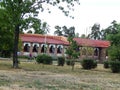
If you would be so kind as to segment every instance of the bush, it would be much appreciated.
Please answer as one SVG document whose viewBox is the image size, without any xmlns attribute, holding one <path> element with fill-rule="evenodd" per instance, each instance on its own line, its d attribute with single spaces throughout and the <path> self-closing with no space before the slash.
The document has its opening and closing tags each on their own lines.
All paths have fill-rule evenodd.
<svg viewBox="0 0 120 90">
<path fill-rule="evenodd" d="M 66 60 L 66 64 L 68 65 L 72 65 L 71 66 L 75 63 L 74 62 L 73 60 Z"/>
<path fill-rule="evenodd" d="M 104 61 L 103 64 L 104 64 L 104 68 L 109 68 L 109 62 L 108 61 Z"/>
<path fill-rule="evenodd" d="M 113 73 L 119 73 L 120 71 L 120 61 L 111 61 L 110 63 L 110 67 Z"/>
<path fill-rule="evenodd" d="M 82 64 L 83 69 L 87 69 L 88 70 L 94 68 L 98 67 L 97 66 L 97 61 L 96 61 L 92 59 L 85 59 L 81 61 L 81 66 Z"/>
<path fill-rule="evenodd" d="M 65 58 L 63 57 L 58 57 L 58 66 L 64 66 L 65 62 Z"/>
<path fill-rule="evenodd" d="M 0 57 L 6 58 L 10 58 L 11 56 L 11 51 L 9 50 L 4 50 L 0 51 Z"/>
<path fill-rule="evenodd" d="M 93 64 L 92 68 L 96 68 L 97 66 L 97 61 L 95 60 L 93 60 Z"/>
<path fill-rule="evenodd" d="M 24 59 L 28 59 L 28 56 L 23 55 L 19 55 L 21 56 L 18 56 L 18 58 Z"/>
<path fill-rule="evenodd" d="M 52 60 L 53 61 L 51 56 L 44 54 L 40 55 L 39 54 L 36 58 L 36 62 L 39 63 L 48 64 L 52 64 Z"/>
</svg>

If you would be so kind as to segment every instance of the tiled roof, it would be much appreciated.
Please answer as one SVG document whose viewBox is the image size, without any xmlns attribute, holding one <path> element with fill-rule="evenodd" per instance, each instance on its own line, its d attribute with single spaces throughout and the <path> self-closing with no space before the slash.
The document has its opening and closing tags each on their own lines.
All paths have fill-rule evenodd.
<svg viewBox="0 0 120 90">
<path fill-rule="evenodd" d="M 20 34 L 20 37 L 23 42 L 28 42 L 41 43 L 45 43 L 45 42 L 49 44 L 58 44 L 65 45 L 69 45 L 69 43 L 65 37 L 61 36 L 52 36 L 48 35 L 34 34 Z"/>
<path fill-rule="evenodd" d="M 79 45 L 84 46 L 98 47 L 109 47 L 110 46 L 110 42 L 109 41 L 101 40 L 96 40 L 88 39 L 78 38 L 74 38 L 74 39 Z"/>
<path fill-rule="evenodd" d="M 69 45 L 69 42 L 68 42 L 66 37 L 60 36 L 52 36 L 48 35 L 34 34 L 20 34 L 20 37 L 23 42 L 28 42 L 41 43 L 45 43 L 45 39 L 46 41 L 46 43 L 51 44 L 67 45 Z M 97 40 L 86 39 L 78 38 L 74 38 L 74 39 L 80 46 L 84 46 L 97 47 L 105 47 L 105 48 L 110 46 L 110 42 L 109 41 Z"/>
</svg>

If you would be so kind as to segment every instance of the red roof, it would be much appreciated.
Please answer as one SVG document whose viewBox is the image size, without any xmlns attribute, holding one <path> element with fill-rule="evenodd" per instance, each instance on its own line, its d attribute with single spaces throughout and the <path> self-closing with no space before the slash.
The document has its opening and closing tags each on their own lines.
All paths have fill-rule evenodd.
<svg viewBox="0 0 120 90">
<path fill-rule="evenodd" d="M 60 36 L 52 36 L 48 35 L 34 34 L 20 34 L 20 37 L 23 42 L 28 42 L 41 43 L 45 43 L 45 39 L 46 41 L 46 43 L 51 44 L 65 45 L 69 45 L 69 42 L 68 42 L 66 37 Z M 80 38 L 74 38 L 74 40 L 80 45 L 78 46 L 83 46 L 98 47 L 105 47 L 106 48 L 110 46 L 110 42 L 109 41 L 99 40 L 84 39 Z"/>
<path fill-rule="evenodd" d="M 79 45 L 84 46 L 98 47 L 106 47 L 106 48 L 110 46 L 110 42 L 108 41 L 102 40 L 98 40 L 86 39 L 78 38 L 74 38 L 74 39 Z"/>
<path fill-rule="evenodd" d="M 45 43 L 45 42 L 49 44 L 54 44 L 65 45 L 69 45 L 69 43 L 65 37 L 61 36 L 52 36 L 48 35 L 34 34 L 20 34 L 20 37 L 23 42 L 28 42 L 41 43 Z"/>
</svg>

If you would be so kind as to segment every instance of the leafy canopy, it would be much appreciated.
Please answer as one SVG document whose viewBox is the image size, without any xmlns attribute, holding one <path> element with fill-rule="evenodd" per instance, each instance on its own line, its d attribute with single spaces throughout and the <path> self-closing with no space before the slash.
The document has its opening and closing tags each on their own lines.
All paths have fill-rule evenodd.
<svg viewBox="0 0 120 90">
<path fill-rule="evenodd" d="M 75 4 L 76 1 L 79 5 L 79 0 L 2 0 L 0 3 L 0 10 L 1 8 L 0 13 L 3 9 L 5 12 L 5 20 L 3 25 L 8 28 L 9 26 L 9 30 L 12 30 L 14 38 L 14 42 L 13 63 L 13 67 L 17 68 L 18 66 L 18 60 L 17 58 L 18 44 L 20 31 L 21 33 L 22 31 L 32 27 L 38 30 L 42 30 L 39 28 L 41 28 L 40 26 L 41 22 L 39 18 L 38 20 L 38 15 L 40 11 L 43 12 L 45 8 L 44 9 L 43 4 L 54 6 L 58 7 L 66 16 L 69 16 L 69 10 L 73 10 L 72 8 Z M 67 9 L 64 8 L 61 3 L 66 3 L 67 5 Z M 46 9 L 49 11 L 49 8 Z"/>
<path fill-rule="evenodd" d="M 112 22 L 110 26 L 106 29 L 107 31 L 107 38 L 111 43 L 111 45 L 109 49 L 109 55 L 112 60 L 120 60 L 120 23 L 118 23 L 115 21 L 113 22 Z"/>
<path fill-rule="evenodd" d="M 70 58 L 74 59 L 77 58 L 78 58 L 79 54 L 80 54 L 78 48 L 79 50 L 79 47 L 76 41 L 73 40 L 73 37 L 68 37 L 68 40 L 70 44 L 67 49 L 66 52 L 66 54 L 68 54 Z"/>
</svg>

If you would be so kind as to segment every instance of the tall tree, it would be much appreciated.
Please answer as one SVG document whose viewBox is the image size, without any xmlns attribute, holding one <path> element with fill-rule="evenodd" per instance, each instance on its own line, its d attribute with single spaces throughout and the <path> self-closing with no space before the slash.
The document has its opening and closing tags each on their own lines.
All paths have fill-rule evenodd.
<svg viewBox="0 0 120 90">
<path fill-rule="evenodd" d="M 89 38 L 97 40 L 101 39 L 100 24 L 95 23 L 92 27 L 91 30 L 91 34 L 88 35 Z"/>
<path fill-rule="evenodd" d="M 8 20 L 7 14 L 5 10 L 1 9 L 0 10 L 0 23 L 1 21 L 0 26 L 0 48 L 1 56 L 4 57 L 10 57 L 11 53 L 13 50 L 12 51 L 13 43 L 13 33 L 9 26 L 10 26 Z M 5 26 L 8 25 L 8 27 Z M 6 21 L 8 22 L 5 22 Z"/>
<path fill-rule="evenodd" d="M 50 31 L 49 26 L 46 22 L 41 23 L 43 22 L 40 22 L 40 24 L 38 23 L 36 24 L 35 22 L 33 29 L 34 27 L 35 32 L 33 33 L 38 34 L 48 34 L 46 33 Z"/>
<path fill-rule="evenodd" d="M 77 38 L 79 38 L 79 33 L 76 33 L 75 36 Z"/>
<path fill-rule="evenodd" d="M 13 55 L 13 68 L 18 68 L 18 63 L 17 54 L 18 48 L 19 34 L 24 28 L 25 30 L 30 27 L 34 25 L 34 24 L 37 25 L 33 22 L 37 22 L 38 18 L 37 20 L 37 17 L 40 9 L 42 11 L 44 10 L 43 5 L 44 4 L 48 4 L 53 6 L 57 6 L 62 12 L 63 10 L 63 14 L 64 12 L 66 16 L 69 16 L 69 11 L 70 10 L 73 10 L 70 8 L 73 7 L 75 3 L 75 2 L 79 3 L 79 0 L 74 0 L 76 1 L 70 0 L 2 0 L 2 2 L 0 2 L 0 8 L 6 11 L 7 15 L 7 19 L 6 22 L 9 22 L 10 27 L 14 32 L 14 47 L 13 52 L 14 50 Z M 63 2 L 69 5 L 67 5 L 68 10 L 66 10 L 62 5 L 61 7 L 61 2 Z M 8 26 L 6 23 L 6 27 Z"/>
<path fill-rule="evenodd" d="M 62 34 L 63 36 L 62 31 L 60 26 L 55 26 L 56 31 L 54 33 L 55 35 L 62 36 Z"/>
<path fill-rule="evenodd" d="M 66 51 L 66 55 L 67 53 L 69 57 L 70 60 L 71 58 L 72 66 L 72 70 L 74 70 L 75 60 L 76 59 L 77 59 L 80 54 L 78 48 L 79 50 L 79 47 L 76 41 L 72 39 L 74 38 L 72 37 L 68 37 L 69 44 L 70 44 Z"/>
<path fill-rule="evenodd" d="M 110 57 L 110 59 L 115 60 L 119 60 L 120 62 L 120 38 L 119 40 L 120 36 L 120 23 L 119 23 L 114 20 L 108 28 L 104 29 L 105 35 L 105 39 L 109 40 L 111 43 L 111 45 L 109 49 L 108 48 L 108 53 Z"/>
<path fill-rule="evenodd" d="M 68 28 L 65 26 L 61 27 L 59 26 L 55 26 L 55 29 L 58 29 L 53 33 L 56 34 L 59 36 L 71 37 L 75 37 L 75 27 L 73 26 L 69 28 Z M 79 36 L 79 35 L 78 34 L 78 36 Z"/>
<path fill-rule="evenodd" d="M 112 24 L 105 29 L 101 30 L 102 39 L 105 40 L 106 40 L 108 35 L 113 34 L 113 35 L 118 33 L 118 31 L 120 28 L 120 24 L 118 23 L 116 23 L 118 22 L 114 20 L 110 23 Z"/>
<path fill-rule="evenodd" d="M 118 33 L 114 34 L 109 34 L 107 38 L 108 38 L 109 41 L 110 39 L 111 45 L 109 49 L 109 55 L 112 60 L 119 60 L 120 62 L 120 28 L 119 26 Z M 119 23 L 119 25 L 120 25 L 120 24 Z"/>
<path fill-rule="evenodd" d="M 81 38 L 87 38 L 85 34 L 83 34 L 82 33 Z"/>
<path fill-rule="evenodd" d="M 62 30 L 64 34 L 65 37 L 75 37 L 75 27 L 73 26 L 69 28 L 68 28 L 65 26 L 62 27 L 63 30 Z"/>
</svg>

